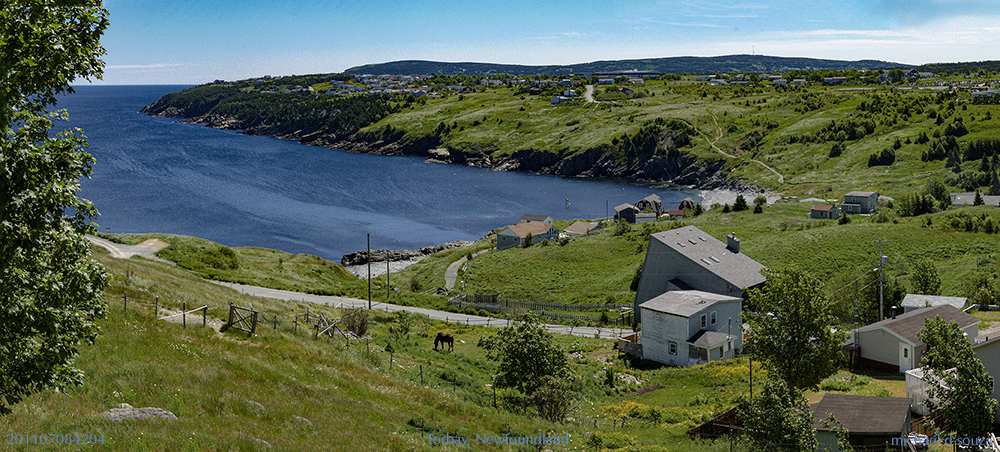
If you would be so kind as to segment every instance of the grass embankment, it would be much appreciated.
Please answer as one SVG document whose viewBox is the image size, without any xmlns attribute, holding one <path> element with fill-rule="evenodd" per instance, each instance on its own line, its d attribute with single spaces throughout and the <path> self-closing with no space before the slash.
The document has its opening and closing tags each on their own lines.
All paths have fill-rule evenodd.
<svg viewBox="0 0 1000 452">
<path fill-rule="evenodd" d="M 398 334 L 404 321 L 398 314 L 374 314 L 370 341 L 355 341 L 347 348 L 343 338 L 313 340 L 301 327 L 294 331 L 288 315 L 309 310 L 333 317 L 341 315 L 335 308 L 251 297 L 204 281 L 187 270 L 141 259 L 118 260 L 98 251 L 95 256 L 115 278 L 107 293 L 109 316 L 100 322 L 102 335 L 95 344 L 81 347 L 77 364 L 85 373 L 85 386 L 58 393 L 46 391 L 27 398 L 8 416 L 0 418 L 0 429 L 8 433 L 102 434 L 107 450 L 437 450 L 428 444 L 428 435 L 505 435 L 570 434 L 571 444 L 552 450 L 579 450 L 600 441 L 601 449 L 632 444 L 631 450 L 669 451 L 728 450 L 728 442 L 692 442 L 685 433 L 692 426 L 732 407 L 749 392 L 749 368 L 746 359 L 689 368 L 628 369 L 627 364 L 616 360 L 611 341 L 558 335 L 554 341 L 572 355 L 570 368 L 580 382 L 581 405 L 568 423 L 552 424 L 518 408 L 516 395 L 506 390 L 498 391 L 498 408 L 493 407 L 493 393 L 486 387 L 497 367 L 476 344 L 481 336 L 495 334 L 497 329 L 446 324 L 417 316 L 409 317 L 409 336 Z M 165 306 L 176 311 L 182 302 L 210 306 L 210 317 L 224 317 L 230 302 L 259 309 L 263 320 L 279 318 L 277 332 L 266 322 L 252 339 L 234 329 L 222 334 L 191 320 L 187 327 L 155 319 L 146 303 L 156 298 Z M 127 420 L 118 424 L 93 415 L 122 404 L 166 409 L 178 416 L 178 420 Z M 853 394 L 900 394 L 901 379 L 872 374 L 872 380 L 832 383 Z M 454 353 L 432 351 L 433 334 L 441 330 L 456 337 Z M 529 447 L 509 446 L 491 450 L 536 450 Z M 120 301 L 126 292 L 131 304 L 126 313 Z M 610 368 L 614 376 L 609 383 L 605 368 Z M 758 363 L 755 376 L 763 377 Z M 35 450 L 36 445 L 14 449 Z"/>
<path fill-rule="evenodd" d="M 727 159 L 726 171 L 731 176 L 784 192 L 808 191 L 817 186 L 833 187 L 839 193 L 856 189 L 875 190 L 893 196 L 925 187 L 928 175 L 957 183 L 942 157 L 923 162 L 920 155 L 934 143 L 917 143 L 919 135 L 945 134 L 958 117 L 963 121 L 968 134 L 957 135 L 961 143 L 994 138 L 1000 125 L 1000 117 L 992 118 L 992 106 L 971 104 L 967 92 L 954 98 L 938 97 L 939 90 L 884 87 L 843 88 L 814 85 L 793 88 L 722 86 L 709 86 L 687 77 L 678 81 L 648 81 L 642 86 L 627 86 L 638 93 L 632 96 L 616 96 L 615 103 L 588 103 L 581 100 L 552 106 L 549 97 L 521 94 L 518 88 L 494 88 L 415 103 L 362 130 L 371 131 L 390 126 L 412 138 L 430 135 L 443 123 L 451 128 L 441 138 L 443 147 L 499 157 L 524 149 L 547 151 L 565 157 L 590 148 L 612 145 L 617 137 L 635 134 L 646 122 L 660 118 L 684 120 L 698 131 L 684 151 L 704 160 Z M 827 128 L 853 121 L 850 131 L 863 121 L 870 121 L 873 129 L 855 137 L 822 131 Z M 870 156 L 893 147 L 896 139 L 900 140 L 892 166 L 868 166 Z M 831 156 L 831 147 L 840 140 L 845 145 L 841 156 Z M 772 171 L 751 160 L 760 160 L 785 177 L 782 183 Z M 622 86 L 596 86 L 598 94 Z M 964 162 L 960 169 L 973 169 L 978 162 Z M 711 144 L 732 155 L 736 158 L 723 157 Z"/>
</svg>

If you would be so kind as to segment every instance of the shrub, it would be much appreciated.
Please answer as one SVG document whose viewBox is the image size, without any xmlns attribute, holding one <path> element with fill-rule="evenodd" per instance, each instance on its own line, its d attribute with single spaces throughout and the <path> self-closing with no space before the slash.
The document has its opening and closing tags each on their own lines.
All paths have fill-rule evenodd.
<svg viewBox="0 0 1000 452">
<path fill-rule="evenodd" d="M 362 337 L 368 334 L 370 326 L 370 322 L 367 310 L 361 309 L 355 309 L 348 312 L 342 319 L 342 321 L 346 329 L 358 337 Z"/>
<path fill-rule="evenodd" d="M 748 209 L 748 205 L 745 199 L 741 193 L 737 197 L 731 210 L 736 211 L 736 212 L 746 210 Z"/>
</svg>

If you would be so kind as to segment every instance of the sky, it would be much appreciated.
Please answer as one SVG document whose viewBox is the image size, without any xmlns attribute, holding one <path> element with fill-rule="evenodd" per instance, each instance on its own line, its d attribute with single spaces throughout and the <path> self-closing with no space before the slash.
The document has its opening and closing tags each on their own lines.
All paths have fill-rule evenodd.
<svg viewBox="0 0 1000 452">
<path fill-rule="evenodd" d="M 954 0 L 666 1 L 504 0 L 488 2 L 432 0 L 387 1 L 251 0 L 104 0 L 112 21 L 101 42 L 107 51 L 103 84 L 200 84 L 218 79 L 235 80 L 261 76 L 341 72 L 358 65 L 404 60 L 421 60 L 539 65 L 582 63 L 603 60 L 744 54 L 850 60 L 872 59 L 916 65 L 939 62 L 1000 60 L 1000 3 L 993 0 Z"/>
</svg>

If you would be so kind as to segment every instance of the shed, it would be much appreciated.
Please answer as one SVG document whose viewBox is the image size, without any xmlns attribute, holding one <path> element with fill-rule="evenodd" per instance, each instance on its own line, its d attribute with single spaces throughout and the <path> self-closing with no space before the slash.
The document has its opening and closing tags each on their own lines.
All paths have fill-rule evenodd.
<svg viewBox="0 0 1000 452">
<path fill-rule="evenodd" d="M 817 432 L 818 452 L 839 452 L 836 435 L 832 431 L 833 426 L 824 426 L 823 421 L 827 420 L 827 413 L 832 414 L 848 433 L 848 441 L 853 446 L 872 446 L 879 447 L 891 445 L 894 438 L 906 436 L 910 431 L 910 406 L 913 399 L 907 398 L 865 396 L 831 393 L 826 393 L 818 403 L 809 406 L 814 415 L 814 428 Z"/>
<path fill-rule="evenodd" d="M 636 220 L 636 214 L 640 211 L 636 207 L 632 205 L 627 203 L 623 203 L 615 208 L 616 216 L 615 214 L 615 219 L 625 221 L 631 224 L 635 224 Z"/>
</svg>

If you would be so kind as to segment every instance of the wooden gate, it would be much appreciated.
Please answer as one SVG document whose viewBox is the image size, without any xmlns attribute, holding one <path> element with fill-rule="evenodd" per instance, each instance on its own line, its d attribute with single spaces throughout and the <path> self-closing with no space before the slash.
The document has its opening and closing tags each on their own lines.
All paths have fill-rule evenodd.
<svg viewBox="0 0 1000 452">
<path fill-rule="evenodd" d="M 257 323 L 258 312 L 254 310 L 237 306 L 230 304 L 229 321 L 228 319 L 227 327 L 236 329 L 247 333 L 251 336 L 255 334 Z"/>
</svg>

